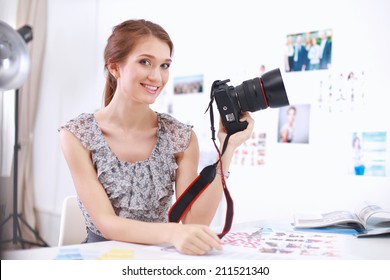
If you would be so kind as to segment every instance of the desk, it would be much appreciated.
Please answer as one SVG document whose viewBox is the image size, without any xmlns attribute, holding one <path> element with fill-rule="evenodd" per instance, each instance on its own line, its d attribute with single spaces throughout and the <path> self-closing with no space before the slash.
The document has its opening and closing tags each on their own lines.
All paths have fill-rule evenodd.
<svg viewBox="0 0 390 280">
<path fill-rule="evenodd" d="M 224 237 L 225 243 L 224 248 L 222 252 L 210 252 L 210 254 L 205 256 L 190 256 L 179 254 L 173 247 L 166 245 L 153 246 L 128 243 L 115 241 L 111 241 L 67 246 L 7 251 L 3 252 L 2 259 L 21 260 L 25 260 L 36 259 L 41 260 L 64 259 L 111 259 L 115 258 L 145 260 L 152 259 L 156 260 L 161 259 L 167 260 L 172 259 L 239 259 L 243 260 L 256 259 L 266 259 L 270 260 L 279 259 L 347 259 L 351 260 L 355 259 L 372 260 L 390 260 L 390 237 L 359 238 L 346 234 L 339 234 L 319 232 L 299 231 L 294 231 L 291 225 L 287 222 L 263 221 L 247 223 L 234 225 L 229 233 Z M 331 251 L 338 251 L 336 255 L 325 254 L 300 254 L 305 251 L 301 248 L 297 253 L 296 247 L 305 243 L 304 240 L 313 240 L 313 236 L 332 239 L 337 245 Z M 265 240 L 268 233 L 268 243 L 271 248 L 279 245 L 272 242 L 272 236 L 277 236 L 277 234 L 292 234 L 296 240 L 286 245 L 291 239 L 286 239 L 283 241 L 285 248 L 293 248 L 288 252 L 280 253 L 282 250 L 277 251 L 276 248 L 272 253 L 259 250 L 259 245 L 258 240 Z M 261 228 L 263 229 L 261 239 L 251 236 Z M 310 246 L 313 248 L 321 244 L 313 242 Z"/>
</svg>

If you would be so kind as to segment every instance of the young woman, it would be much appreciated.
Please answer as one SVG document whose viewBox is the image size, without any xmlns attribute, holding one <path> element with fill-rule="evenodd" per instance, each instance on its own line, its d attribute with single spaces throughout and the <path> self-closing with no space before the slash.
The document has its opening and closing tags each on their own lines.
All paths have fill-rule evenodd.
<svg viewBox="0 0 390 280">
<path fill-rule="evenodd" d="M 94 113 L 83 113 L 60 127 L 60 140 L 62 149 L 73 179 L 79 200 L 79 204 L 84 214 L 88 235 L 85 242 L 93 242 L 105 240 L 114 240 L 145 244 L 172 243 L 181 253 L 197 255 L 206 254 L 210 249 L 222 249 L 220 238 L 208 227 L 213 218 L 222 195 L 221 174 L 218 174 L 212 183 L 199 197 L 188 212 L 181 223 L 168 223 L 168 213 L 174 192 L 178 198 L 197 176 L 199 159 L 198 140 L 191 126 L 185 125 L 167 114 L 154 112 L 150 107 L 162 91 L 169 78 L 169 68 L 172 61 L 173 45 L 168 34 L 161 26 L 146 20 L 128 20 L 116 26 L 108 40 L 104 54 L 107 77 L 105 91 L 105 107 Z M 248 128 L 231 136 L 221 162 L 224 170 L 228 170 L 235 149 L 250 137 L 253 127 L 253 120 L 248 113 L 241 118 L 249 123 Z M 226 136 L 221 123 L 218 133 L 219 140 L 222 144 Z"/>
<path fill-rule="evenodd" d="M 291 143 L 293 139 L 294 125 L 295 120 L 296 116 L 297 110 L 295 106 L 290 106 L 287 111 L 287 119 L 285 123 L 282 127 L 280 131 L 280 142 L 287 143 Z"/>
</svg>

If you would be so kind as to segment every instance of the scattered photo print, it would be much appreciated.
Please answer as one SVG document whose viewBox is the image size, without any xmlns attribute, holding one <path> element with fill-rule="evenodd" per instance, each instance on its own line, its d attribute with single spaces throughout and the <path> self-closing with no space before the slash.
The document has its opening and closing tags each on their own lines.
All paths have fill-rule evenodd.
<svg viewBox="0 0 390 280">
<path fill-rule="evenodd" d="M 261 239 L 261 243 L 258 249 L 260 253 L 269 254 L 293 255 L 319 257 L 339 257 L 341 250 L 340 237 L 334 234 L 330 234 L 295 232 L 290 232 L 276 231 L 267 235 L 263 235 Z"/>
</svg>

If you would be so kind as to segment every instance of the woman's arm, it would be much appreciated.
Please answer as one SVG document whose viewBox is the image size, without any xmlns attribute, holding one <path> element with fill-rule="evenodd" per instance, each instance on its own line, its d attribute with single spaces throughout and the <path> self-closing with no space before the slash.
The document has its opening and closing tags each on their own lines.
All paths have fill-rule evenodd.
<svg viewBox="0 0 390 280">
<path fill-rule="evenodd" d="M 213 182 L 202 193 L 193 204 L 183 220 L 183 223 L 190 224 L 201 224 L 208 225 L 211 223 L 220 202 L 223 190 L 221 181 L 220 174 L 217 174 Z M 195 133 L 192 133 L 190 144 L 186 151 L 180 155 L 177 159 L 179 167 L 177 171 L 176 190 L 176 196 L 179 197 L 186 189 L 192 181 L 196 178 L 197 174 L 198 160 L 199 156 L 198 145 Z M 253 130 L 254 122 L 249 114 L 247 112 L 242 116 L 241 121 L 248 121 L 248 127 L 243 131 L 238 132 L 230 136 L 227 147 L 222 157 L 222 166 L 224 171 L 228 171 L 230 166 L 231 161 L 234 154 L 234 150 L 247 140 L 251 135 Z M 222 151 L 223 144 L 227 135 L 222 123 L 220 121 L 218 136 L 221 145 L 220 150 Z"/>
<path fill-rule="evenodd" d="M 97 175 L 92 163 L 90 152 L 84 148 L 77 138 L 70 132 L 63 128 L 60 132 L 60 141 L 64 156 L 69 167 L 77 193 L 79 197 L 94 223 L 106 239 L 144 244 L 154 244 L 169 243 L 174 245 L 180 252 L 188 254 L 203 254 L 213 248 L 221 249 L 221 244 L 216 235 L 211 230 L 204 226 L 186 226 L 174 223 L 150 223 L 138 221 L 120 217 L 116 215 L 104 189 L 98 180 Z"/>
</svg>

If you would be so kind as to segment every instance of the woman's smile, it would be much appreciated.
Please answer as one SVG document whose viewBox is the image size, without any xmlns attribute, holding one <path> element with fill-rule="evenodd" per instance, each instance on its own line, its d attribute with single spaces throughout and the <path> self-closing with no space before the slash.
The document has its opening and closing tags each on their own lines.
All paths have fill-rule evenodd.
<svg viewBox="0 0 390 280">
<path fill-rule="evenodd" d="M 158 86 L 155 86 L 141 83 L 141 84 L 147 91 L 148 92 L 152 94 L 156 94 L 159 88 Z"/>
</svg>

